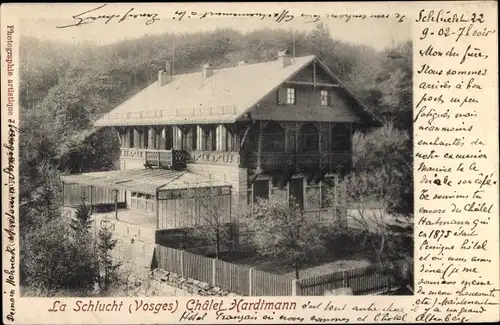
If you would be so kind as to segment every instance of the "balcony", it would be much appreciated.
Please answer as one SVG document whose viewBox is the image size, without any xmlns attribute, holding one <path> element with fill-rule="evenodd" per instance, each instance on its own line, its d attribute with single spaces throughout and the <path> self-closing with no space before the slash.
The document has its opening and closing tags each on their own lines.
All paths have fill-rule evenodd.
<svg viewBox="0 0 500 325">
<path fill-rule="evenodd" d="M 151 167 L 174 169 L 185 168 L 187 160 L 187 155 L 184 151 L 180 150 L 171 150 L 149 149 L 121 148 L 121 158 L 139 160 L 141 160 L 146 167 Z"/>
<path fill-rule="evenodd" d="M 121 158 L 124 159 L 139 160 L 143 164 L 149 167 L 168 168 L 176 169 L 186 167 L 186 163 L 217 164 L 240 166 L 240 155 L 236 152 L 210 151 L 198 151 L 176 150 L 141 149 L 131 148 L 121 148 Z"/>
<path fill-rule="evenodd" d="M 248 167 L 254 168 L 258 167 L 260 157 L 260 167 L 264 170 L 277 170 L 287 166 L 301 170 L 314 169 L 329 170 L 333 171 L 343 169 L 349 169 L 352 164 L 352 154 L 349 152 L 341 152 L 339 153 L 259 153 L 251 153 L 248 158 Z"/>
</svg>

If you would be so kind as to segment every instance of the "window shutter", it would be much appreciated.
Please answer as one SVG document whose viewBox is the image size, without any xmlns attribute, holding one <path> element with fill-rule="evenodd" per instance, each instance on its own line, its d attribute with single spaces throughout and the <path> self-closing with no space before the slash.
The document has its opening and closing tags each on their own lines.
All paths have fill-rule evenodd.
<svg viewBox="0 0 500 325">
<path fill-rule="evenodd" d="M 286 104 L 287 100 L 287 92 L 286 88 L 279 88 L 277 94 L 278 92 L 278 104 Z"/>
</svg>

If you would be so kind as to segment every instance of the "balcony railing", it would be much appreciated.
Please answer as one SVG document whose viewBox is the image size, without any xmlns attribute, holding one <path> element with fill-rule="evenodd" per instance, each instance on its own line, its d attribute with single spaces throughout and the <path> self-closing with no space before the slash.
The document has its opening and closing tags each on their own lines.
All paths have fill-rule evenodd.
<svg viewBox="0 0 500 325">
<path fill-rule="evenodd" d="M 185 167 L 187 159 L 188 158 L 186 152 L 179 150 L 146 149 L 126 148 L 121 148 L 121 158 L 136 159 L 142 160 L 146 167 L 170 168 L 180 168 Z"/>
<path fill-rule="evenodd" d="M 254 168 L 258 167 L 260 162 L 260 167 L 265 170 L 280 169 L 284 166 L 288 166 L 300 169 L 308 169 L 312 168 L 317 169 L 325 169 L 330 170 L 351 168 L 352 162 L 352 154 L 349 152 L 342 152 L 340 153 L 259 153 L 251 153 L 248 158 L 248 166 Z"/>
</svg>

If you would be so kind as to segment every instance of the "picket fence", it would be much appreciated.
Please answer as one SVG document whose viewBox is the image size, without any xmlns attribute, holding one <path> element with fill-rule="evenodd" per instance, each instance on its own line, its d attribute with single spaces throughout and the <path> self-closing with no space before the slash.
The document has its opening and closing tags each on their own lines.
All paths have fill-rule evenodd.
<svg viewBox="0 0 500 325">
<path fill-rule="evenodd" d="M 403 265 L 403 261 L 396 261 L 394 264 L 394 272 L 383 272 L 378 270 L 372 266 L 351 269 L 344 271 L 308 278 L 301 279 L 297 280 L 297 295 L 306 296 L 317 296 L 324 295 L 325 292 L 343 288 L 350 288 L 354 295 L 370 295 L 383 293 L 395 288 L 399 285 L 395 276 L 395 272 L 401 272 Z"/>
<path fill-rule="evenodd" d="M 249 296 L 289 296 L 293 295 L 293 288 L 294 278 L 279 275 L 266 272 L 244 265 L 236 264 L 195 254 L 189 252 L 168 247 L 157 244 L 155 249 L 158 268 L 179 274 L 185 277 L 192 278 L 222 288 L 231 292 Z"/>
<path fill-rule="evenodd" d="M 296 280 L 293 277 L 270 273 L 247 266 L 228 262 L 203 256 L 157 244 L 155 249 L 158 268 L 213 285 L 238 294 L 249 296 L 322 296 L 329 290 L 350 287 L 355 295 L 364 295 L 382 293 L 388 291 L 397 285 L 393 275 L 381 273 L 371 267 L 352 269 L 347 271 Z M 396 262 L 396 269 L 400 269 L 403 262 Z"/>
</svg>

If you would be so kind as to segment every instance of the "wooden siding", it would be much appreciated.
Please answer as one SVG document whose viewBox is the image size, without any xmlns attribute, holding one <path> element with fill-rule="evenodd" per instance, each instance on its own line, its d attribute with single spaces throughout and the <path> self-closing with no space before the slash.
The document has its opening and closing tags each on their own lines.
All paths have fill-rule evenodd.
<svg viewBox="0 0 500 325">
<path fill-rule="evenodd" d="M 115 202 L 115 192 L 113 189 L 100 187 L 81 185 L 82 184 L 63 184 L 63 206 L 71 207 L 78 206 L 83 200 L 85 204 L 94 206 L 105 205 L 114 206 Z M 125 191 L 118 191 L 118 202 L 120 208 L 124 207 L 125 201 Z"/>
<path fill-rule="evenodd" d="M 199 224 L 203 224 L 201 210 L 206 205 L 212 203 L 205 201 L 208 199 L 192 198 L 187 198 L 181 199 L 158 200 L 158 229 L 181 228 L 192 227 L 195 223 Z M 220 219 L 221 223 L 231 222 L 231 217 L 230 213 L 231 209 L 231 195 L 222 195 L 209 198 L 207 198 L 216 200 L 215 204 L 219 207 Z"/>
</svg>

